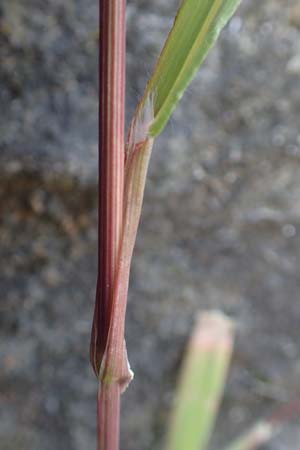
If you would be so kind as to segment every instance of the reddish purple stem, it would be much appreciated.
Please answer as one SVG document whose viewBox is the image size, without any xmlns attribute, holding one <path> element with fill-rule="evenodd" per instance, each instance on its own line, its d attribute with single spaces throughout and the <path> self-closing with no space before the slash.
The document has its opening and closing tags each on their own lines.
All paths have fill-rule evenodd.
<svg viewBox="0 0 300 450">
<path fill-rule="evenodd" d="M 91 342 L 91 362 L 96 373 L 98 376 L 101 361 L 106 345 L 111 316 L 112 290 L 116 267 L 122 225 L 123 203 L 125 136 L 124 136 L 125 86 L 125 11 L 126 5 L 125 0 L 100 0 L 100 30 L 99 75 L 99 254 L 98 277 L 95 309 Z"/>
<path fill-rule="evenodd" d="M 99 0 L 99 6 L 100 18 L 99 22 L 100 30 L 99 61 L 99 208 L 98 275 L 94 315 L 91 339 L 90 354 L 91 363 L 98 378 L 100 378 L 100 366 L 106 347 L 112 312 L 112 293 L 117 263 L 122 226 L 123 206 L 125 145 L 124 126 L 125 104 L 125 18 L 126 0 Z M 100 381 L 98 401 L 98 440 L 99 450 L 119 450 L 119 429 L 120 389 L 118 385 L 106 385 Z"/>
</svg>

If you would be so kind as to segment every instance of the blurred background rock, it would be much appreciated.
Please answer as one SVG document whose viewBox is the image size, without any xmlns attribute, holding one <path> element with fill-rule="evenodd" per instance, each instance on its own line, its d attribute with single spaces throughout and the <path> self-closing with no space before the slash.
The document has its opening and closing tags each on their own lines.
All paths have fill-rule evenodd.
<svg viewBox="0 0 300 450">
<path fill-rule="evenodd" d="M 163 136 L 158 139 L 152 158 L 142 219 L 132 270 L 127 332 L 130 358 L 136 377 L 123 399 L 122 450 L 146 450 L 160 448 L 175 381 L 185 344 L 197 310 L 207 308 L 221 308 L 237 321 L 238 336 L 234 360 L 213 448 L 283 402 L 299 395 L 300 357 L 300 244 L 299 240 L 300 226 L 300 8 L 298 0 L 259 0 L 244 0 L 177 110 Z M 1 0 L 0 5 L 0 241 L 1 245 L 0 302 L 0 450 L 89 450 L 95 448 L 95 397 L 97 385 L 89 365 L 88 350 L 96 278 L 97 66 L 97 0 Z M 128 120 L 141 93 L 172 22 L 178 0 L 130 0 L 128 4 Z M 287 450 L 299 448 L 300 428 L 292 422 L 266 449 Z"/>
</svg>

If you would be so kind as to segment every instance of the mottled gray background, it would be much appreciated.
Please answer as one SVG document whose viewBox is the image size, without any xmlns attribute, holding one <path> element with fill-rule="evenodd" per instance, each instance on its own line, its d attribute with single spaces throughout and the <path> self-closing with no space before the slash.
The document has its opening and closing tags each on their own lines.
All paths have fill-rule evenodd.
<svg viewBox="0 0 300 450">
<path fill-rule="evenodd" d="M 300 176 L 300 0 L 245 0 L 182 101 L 162 137 L 157 140 L 151 163 L 142 220 L 134 258 L 131 281 L 127 331 L 130 360 L 136 376 L 123 401 L 122 450 L 160 450 L 176 377 L 186 342 L 197 311 L 206 308 L 220 308 L 236 320 L 238 336 L 234 358 L 213 448 L 245 429 L 257 417 L 267 415 L 284 402 L 296 398 L 300 392 L 300 276 Z M 95 397 L 97 385 L 87 359 L 96 279 L 97 57 L 97 0 L 0 0 L 0 240 L 1 246 L 0 299 L 0 450 L 95 450 Z M 128 6 L 128 119 L 141 93 L 172 22 L 178 0 L 130 0 Z M 264 449 L 289 450 L 300 448 L 299 418 L 290 424 Z"/>
</svg>

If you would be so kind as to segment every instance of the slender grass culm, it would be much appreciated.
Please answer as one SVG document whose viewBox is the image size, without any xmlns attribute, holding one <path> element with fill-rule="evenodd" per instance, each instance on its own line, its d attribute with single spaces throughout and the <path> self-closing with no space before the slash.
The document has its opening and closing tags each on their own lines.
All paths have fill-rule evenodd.
<svg viewBox="0 0 300 450">
<path fill-rule="evenodd" d="M 117 450 L 119 443 L 120 390 L 119 382 L 108 382 L 101 371 L 101 367 L 107 344 L 112 312 L 112 305 L 113 285 L 116 271 L 122 226 L 125 142 L 124 133 L 125 98 L 125 0 L 100 0 L 99 5 L 100 18 L 99 25 L 100 38 L 99 53 L 99 203 L 98 212 L 99 216 L 98 225 L 98 276 L 94 316 L 91 340 L 90 355 L 92 366 L 99 380 L 98 409 L 98 449 Z"/>
<path fill-rule="evenodd" d="M 127 298 L 131 260 L 140 216 L 147 171 L 154 138 L 162 132 L 173 110 L 223 28 L 234 13 L 241 0 L 182 0 L 173 25 L 152 76 L 138 105 L 125 142 L 124 126 L 125 106 L 125 49 L 126 35 L 125 30 L 126 0 L 99 0 L 100 20 L 99 71 L 99 209 L 98 278 L 90 350 L 91 363 L 99 383 L 98 404 L 98 450 L 119 450 L 120 398 L 133 376 L 128 361 L 124 335 Z M 229 363 L 233 338 L 232 327 L 224 316 L 211 314 L 201 320 L 189 347 L 186 365 L 179 385 L 178 400 L 168 434 L 166 450 L 205 450 L 212 430 Z M 237 450 L 252 450 L 271 436 L 271 428 L 267 425 L 256 428 L 227 448 Z"/>
</svg>

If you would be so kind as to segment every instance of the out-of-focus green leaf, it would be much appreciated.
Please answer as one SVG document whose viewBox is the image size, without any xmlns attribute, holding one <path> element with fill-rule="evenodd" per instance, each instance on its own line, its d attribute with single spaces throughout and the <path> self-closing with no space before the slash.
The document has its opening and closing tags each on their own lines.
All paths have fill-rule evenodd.
<svg viewBox="0 0 300 450">
<path fill-rule="evenodd" d="M 183 367 L 174 410 L 167 439 L 166 450 L 204 450 L 209 440 L 218 410 L 225 383 L 233 345 L 233 328 L 231 322 L 220 313 L 210 312 L 202 315 L 191 339 Z"/>
<path fill-rule="evenodd" d="M 204 60 L 209 50 L 215 42 L 220 32 L 236 10 L 242 0 L 183 0 L 178 12 L 172 29 L 160 56 L 155 70 L 148 84 L 140 105 L 141 109 L 149 97 L 153 100 L 154 118 L 149 131 L 150 137 L 155 137 L 162 131 L 177 103 Z"/>
</svg>

